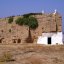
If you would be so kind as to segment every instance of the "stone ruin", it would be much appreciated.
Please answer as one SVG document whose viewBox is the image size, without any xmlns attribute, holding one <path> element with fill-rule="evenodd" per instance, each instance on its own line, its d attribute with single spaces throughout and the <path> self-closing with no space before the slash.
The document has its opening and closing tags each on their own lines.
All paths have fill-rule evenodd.
<svg viewBox="0 0 64 64">
<path fill-rule="evenodd" d="M 21 16 L 16 16 L 12 18 L 14 18 L 14 19 L 12 23 L 10 24 L 8 23 L 8 19 L 10 18 L 6 17 L 8 18 L 1 18 L 0 21 L 0 43 L 3 44 L 14 44 L 18 43 L 21 44 L 26 43 L 25 40 L 28 36 L 28 26 L 20 26 L 15 23 L 15 20 L 19 17 L 23 17 Z M 53 32 L 57 33 L 55 32 L 61 32 L 62 30 L 62 17 L 61 16 L 57 11 L 56 14 L 52 13 L 32 13 L 32 14 L 38 21 L 39 26 L 38 27 L 36 30 L 31 30 L 31 34 L 33 39 L 34 39 L 34 43 L 38 42 L 37 41 L 38 36 L 39 36 L 43 33 Z"/>
</svg>

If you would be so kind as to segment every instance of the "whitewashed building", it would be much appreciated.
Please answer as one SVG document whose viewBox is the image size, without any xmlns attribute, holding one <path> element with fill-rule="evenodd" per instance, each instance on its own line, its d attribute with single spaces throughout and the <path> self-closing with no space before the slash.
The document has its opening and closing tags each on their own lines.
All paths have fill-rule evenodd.
<svg viewBox="0 0 64 64">
<path fill-rule="evenodd" d="M 39 36 L 37 42 L 39 44 L 47 44 L 45 45 L 49 44 L 54 45 L 59 44 L 63 44 L 62 37 L 63 39 L 62 34 L 62 32 L 59 32 L 55 33 L 42 33 L 42 36 Z"/>
<path fill-rule="evenodd" d="M 55 28 L 56 26 L 56 31 L 54 32 L 51 31 L 51 29 L 54 29 L 50 27 L 52 26 L 48 27 L 50 28 L 50 31 L 48 32 L 43 32 L 41 36 L 38 36 L 37 44 L 43 44 L 48 45 L 49 44 L 54 45 L 59 44 L 63 44 L 63 40 L 62 27 L 62 19 L 61 22 L 60 22 L 58 27 L 57 24 L 58 24 L 57 20 L 60 20 L 56 17 L 57 11 L 55 9 L 55 13 L 54 11 L 53 16 L 55 16 L 55 20 L 54 20 L 56 23 Z M 58 28 L 60 27 L 60 32 Z M 52 25 L 54 25 L 53 22 Z M 59 16 L 59 18 L 60 18 L 60 17 Z M 51 22 L 51 21 L 50 20 L 50 22 Z M 60 23 L 61 23 L 61 24 L 60 25 Z M 45 27 L 45 29 L 46 29 L 46 28 Z"/>
</svg>

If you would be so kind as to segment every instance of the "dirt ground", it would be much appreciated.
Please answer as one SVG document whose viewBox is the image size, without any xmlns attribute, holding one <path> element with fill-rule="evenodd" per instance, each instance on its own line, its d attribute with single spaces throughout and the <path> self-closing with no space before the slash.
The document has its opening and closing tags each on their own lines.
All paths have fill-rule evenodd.
<svg viewBox="0 0 64 64">
<path fill-rule="evenodd" d="M 32 44 L 27 44 L 21 45 L 15 44 L 17 45 L 0 45 L 0 56 L 3 55 L 4 52 L 9 52 L 13 55 L 13 59 L 16 61 L 2 62 L 0 62 L 0 64 L 64 64 L 64 45 L 46 45 L 48 46 L 44 45 L 40 45 Z"/>
</svg>

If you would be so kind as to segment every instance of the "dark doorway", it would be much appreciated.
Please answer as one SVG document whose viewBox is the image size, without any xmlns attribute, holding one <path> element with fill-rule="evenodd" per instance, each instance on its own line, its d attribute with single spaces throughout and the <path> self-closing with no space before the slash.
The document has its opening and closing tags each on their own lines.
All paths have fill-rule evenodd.
<svg viewBox="0 0 64 64">
<path fill-rule="evenodd" d="M 2 39 L 0 39 L 0 43 L 2 43 Z"/>
<path fill-rule="evenodd" d="M 21 43 L 21 39 L 17 39 L 19 40 L 16 42 Z"/>
<path fill-rule="evenodd" d="M 48 44 L 51 44 L 51 37 L 48 37 Z"/>
</svg>

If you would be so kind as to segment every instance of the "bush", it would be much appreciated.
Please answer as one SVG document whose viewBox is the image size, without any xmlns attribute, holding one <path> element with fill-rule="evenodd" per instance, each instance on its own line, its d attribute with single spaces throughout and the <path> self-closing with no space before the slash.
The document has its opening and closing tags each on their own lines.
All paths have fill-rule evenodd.
<svg viewBox="0 0 64 64">
<path fill-rule="evenodd" d="M 12 23 L 13 21 L 13 17 L 9 17 L 8 22 L 8 23 Z"/>
<path fill-rule="evenodd" d="M 15 21 L 17 23 L 15 24 L 22 25 L 23 25 L 24 19 L 20 17 Z"/>
<path fill-rule="evenodd" d="M 13 57 L 12 59 L 12 54 L 8 52 L 4 52 L 2 56 L 0 58 L 0 62 L 4 62 L 7 61 L 5 62 L 14 61 Z"/>
</svg>

